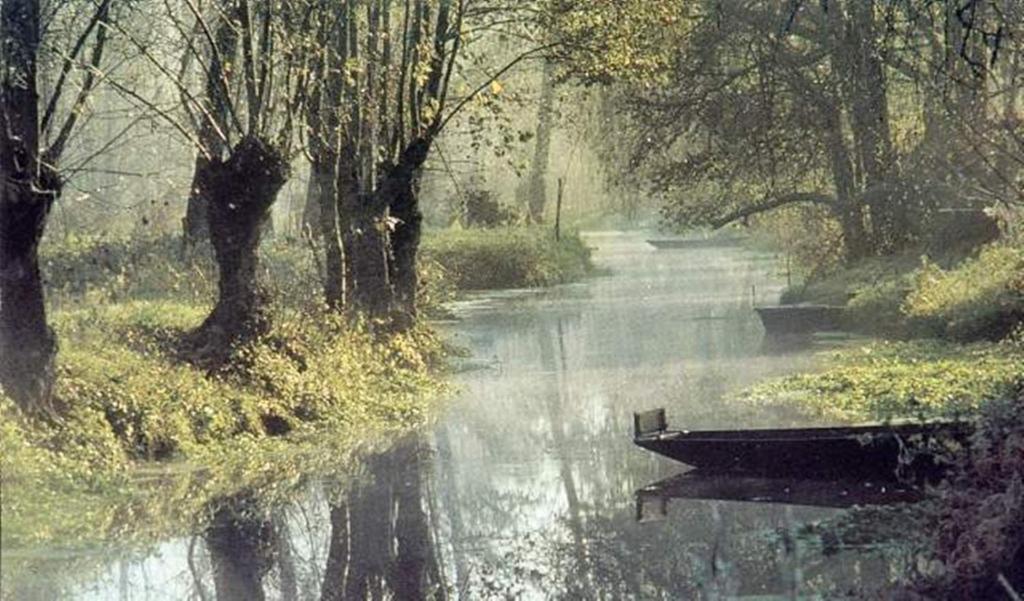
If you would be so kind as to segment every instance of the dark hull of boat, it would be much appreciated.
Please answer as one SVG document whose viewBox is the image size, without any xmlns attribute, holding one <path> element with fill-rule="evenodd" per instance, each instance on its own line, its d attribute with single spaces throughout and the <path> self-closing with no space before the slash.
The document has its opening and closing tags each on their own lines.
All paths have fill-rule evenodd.
<svg viewBox="0 0 1024 601">
<path fill-rule="evenodd" d="M 795 306 L 763 307 L 755 308 L 767 333 L 772 335 L 803 334 L 819 331 L 834 331 L 842 329 L 842 319 L 844 308 L 838 307 L 817 305 L 809 306 Z"/>
<path fill-rule="evenodd" d="M 647 243 L 658 249 L 684 249 L 717 248 L 735 246 L 741 241 L 741 238 L 710 238 L 706 239 L 663 239 L 647 240 Z"/>
<path fill-rule="evenodd" d="M 767 430 L 692 432 L 666 432 L 635 437 L 636 444 L 648 450 L 707 471 L 772 476 L 792 476 L 834 479 L 858 477 L 893 479 L 899 476 L 933 478 L 941 475 L 945 466 L 930 449 L 941 448 L 949 442 L 963 444 L 970 432 L 967 424 L 944 424 Z"/>
</svg>

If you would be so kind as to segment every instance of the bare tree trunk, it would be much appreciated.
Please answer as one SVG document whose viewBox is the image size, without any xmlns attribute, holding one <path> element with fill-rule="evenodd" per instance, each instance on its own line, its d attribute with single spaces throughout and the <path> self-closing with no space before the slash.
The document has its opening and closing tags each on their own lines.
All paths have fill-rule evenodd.
<svg viewBox="0 0 1024 601">
<path fill-rule="evenodd" d="M 887 84 L 876 39 L 875 0 L 856 0 L 849 3 L 849 20 L 846 30 L 849 71 L 843 79 L 847 83 L 852 130 L 859 168 L 861 191 L 876 189 L 867 198 L 873 241 L 877 251 L 890 252 L 905 242 L 907 234 L 906 208 L 903 195 L 879 193 L 879 189 L 889 188 L 896 164 L 888 116 Z"/>
<path fill-rule="evenodd" d="M 37 59 L 40 40 L 39 4 L 37 0 L 5 1 L 0 9 L 0 41 L 3 45 L 4 66 L 0 88 L 0 387 L 26 412 L 49 408 L 54 375 L 53 366 L 56 350 L 56 339 L 46 320 L 43 288 L 39 266 L 38 248 L 49 212 L 60 191 L 60 183 L 55 170 L 40 158 L 38 93 L 36 79 Z"/>
<path fill-rule="evenodd" d="M 199 152 L 196 158 L 190 191 L 186 207 L 186 213 L 183 223 L 184 244 L 186 249 L 192 249 L 201 243 L 208 242 L 210 237 L 208 218 L 208 201 L 201 191 L 200 186 L 201 174 L 210 167 L 210 161 Z"/>
<path fill-rule="evenodd" d="M 345 234 L 345 249 L 349 258 L 349 284 L 351 291 L 349 297 L 355 310 L 372 318 L 388 318 L 394 306 L 394 287 L 390 277 L 389 254 L 390 243 L 387 222 L 387 207 L 375 207 L 372 195 L 361 195 L 352 206 L 350 225 Z"/>
<path fill-rule="evenodd" d="M 54 374 L 54 361 L 57 347 L 55 334 L 47 324 L 43 288 L 38 259 L 38 247 L 50 208 L 59 191 L 59 183 L 48 169 L 37 178 L 23 179 L 29 174 L 7 169 L 9 155 L 5 152 L 2 190 L 0 194 L 0 388 L 25 411 L 49 410 Z"/>
<path fill-rule="evenodd" d="M 286 159 L 266 142 L 249 136 L 236 145 L 227 161 L 214 160 L 201 175 L 201 186 L 210 203 L 208 215 L 212 243 L 219 268 L 218 301 L 213 311 L 193 335 L 193 342 L 201 360 L 209 358 L 215 364 L 224 361 L 233 347 L 251 340 L 266 332 L 269 326 L 265 311 L 265 297 L 258 280 L 258 248 L 263 224 L 278 193 L 288 177 L 288 165 Z"/>
<path fill-rule="evenodd" d="M 826 110 L 827 146 L 829 150 L 832 176 L 836 194 L 836 216 L 842 229 L 847 261 L 852 261 L 862 258 L 870 252 L 868 236 L 865 229 L 863 208 L 858 196 L 850 154 L 843 137 L 838 106 Z"/>
<path fill-rule="evenodd" d="M 538 223 L 543 222 L 546 203 L 547 183 L 547 178 L 554 113 L 554 65 L 552 61 L 545 61 L 538 112 L 535 148 L 527 191 L 529 214 L 531 221 Z"/>
<path fill-rule="evenodd" d="M 404 329 L 412 324 L 417 315 L 416 294 L 418 285 L 417 258 L 421 234 L 423 217 L 419 207 L 418 195 L 420 171 L 425 161 L 431 145 L 431 140 L 427 138 L 416 138 L 404 149 L 397 163 L 388 171 L 378 191 L 378 203 L 387 207 L 395 227 L 390 237 L 390 252 L 388 270 L 394 292 L 393 310 L 397 328 Z"/>
<path fill-rule="evenodd" d="M 346 272 L 344 251 L 342 246 L 339 209 L 339 188 L 337 174 L 337 157 L 318 157 L 311 165 L 310 176 L 310 196 L 304 218 L 315 218 L 317 222 L 309 222 L 309 233 L 317 232 L 324 246 L 325 266 L 324 282 L 325 290 L 325 302 L 332 310 L 340 310 L 345 306 L 346 286 Z"/>
</svg>

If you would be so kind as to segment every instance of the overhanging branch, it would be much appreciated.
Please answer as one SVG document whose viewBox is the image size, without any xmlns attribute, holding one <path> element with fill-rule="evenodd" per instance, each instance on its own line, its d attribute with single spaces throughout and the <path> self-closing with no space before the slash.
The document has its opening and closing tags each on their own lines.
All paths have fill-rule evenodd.
<svg viewBox="0 0 1024 601">
<path fill-rule="evenodd" d="M 827 194 L 808 192 L 806 193 L 796 193 L 780 196 L 758 203 L 749 205 L 735 210 L 721 217 L 710 221 L 710 225 L 716 230 L 728 224 L 747 217 L 776 209 L 791 204 L 814 204 L 835 205 L 835 198 Z"/>
</svg>

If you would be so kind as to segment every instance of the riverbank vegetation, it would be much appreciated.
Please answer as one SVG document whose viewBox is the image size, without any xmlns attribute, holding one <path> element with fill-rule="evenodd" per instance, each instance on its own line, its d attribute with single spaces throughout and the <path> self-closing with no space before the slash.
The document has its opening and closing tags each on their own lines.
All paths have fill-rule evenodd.
<svg viewBox="0 0 1024 601">
<path fill-rule="evenodd" d="M 1004 543 L 1022 521 L 972 521 L 963 511 L 984 515 L 1020 498 L 1019 412 L 988 418 L 993 406 L 1020 405 L 1024 296 L 1021 208 L 1024 204 L 1024 3 L 992 1 L 679 2 L 672 0 L 407 1 L 217 0 L 202 3 L 22 1 L 0 7 L 0 173 L 0 475 L 4 542 L 66 535 L 64 503 L 87 518 L 103 512 L 93 491 L 123 493 L 138 465 L 158 459 L 190 465 L 262 465 L 278 455 L 304 456 L 302 442 L 326 437 L 351 442 L 365 434 L 423 422 L 443 384 L 444 345 L 424 322 L 458 290 L 549 285 L 580 279 L 590 270 L 587 248 L 574 232 L 554 237 L 560 224 L 608 219 L 583 205 L 615 206 L 629 222 L 656 206 L 666 227 L 753 230 L 781 247 L 801 280 L 783 300 L 844 305 L 849 328 L 884 340 L 831 356 L 819 372 L 764 384 L 747 394 L 751 403 L 783 398 L 838 420 L 967 416 L 984 424 L 960 472 L 940 491 L 936 556 L 991 587 L 999 561 L 958 561 L 960 544 L 1014 551 Z M 221 497 L 251 479 L 219 467 L 208 479 Z M 157 500 L 125 492 L 119 510 Z"/>
<path fill-rule="evenodd" d="M 7 543 L 20 539 L 27 524 L 54 506 L 29 495 L 57 493 L 56 483 L 107 483 L 131 476 L 131 465 L 157 460 L 188 464 L 193 470 L 231 456 L 236 462 L 277 436 L 307 442 L 321 435 L 351 440 L 422 423 L 444 388 L 446 346 L 425 324 L 380 338 L 369 324 L 357 324 L 319 304 L 322 278 L 307 245 L 300 242 L 268 241 L 260 252 L 273 326 L 262 338 L 236 350 L 229 369 L 212 370 L 180 342 L 201 322 L 215 294 L 216 267 L 209 256 L 182 254 L 180 239 L 171 236 L 144 240 L 75 239 L 45 245 L 41 253 L 55 333 L 62 340 L 50 413 L 37 419 L 21 418 L 12 401 L 3 398 L 0 472 L 5 491 L 3 536 Z M 588 251 L 576 235 L 564 236 L 559 243 L 547 229 L 521 227 L 474 231 L 428 231 L 424 243 L 425 276 L 420 304 L 427 312 L 462 289 L 551 285 L 581 277 L 589 270 Z M 459 272 L 480 264 L 487 278 Z M 279 444 L 269 444 L 268 449 L 280 453 Z M 27 482 L 43 484 L 33 492 Z"/>
<path fill-rule="evenodd" d="M 866 2 L 736 5 L 651 7 L 645 15 L 674 25 L 650 32 L 644 19 L 613 19 L 620 35 L 642 30 L 649 39 L 672 39 L 665 47 L 619 46 L 613 34 L 573 55 L 595 81 L 615 79 L 624 89 L 611 100 L 627 117 L 617 124 L 617 143 L 629 147 L 622 184 L 643 186 L 661 198 L 663 220 L 671 227 L 751 228 L 772 237 L 803 282 L 789 290 L 782 300 L 844 306 L 848 328 L 887 340 L 831 354 L 819 372 L 762 384 L 746 394 L 751 402 L 792 402 L 833 419 L 869 420 L 962 417 L 982 424 L 956 475 L 937 494 L 938 509 L 923 521 L 938 534 L 925 552 L 944 566 L 902 593 L 920 598 L 1018 598 L 1024 576 L 1008 568 L 1020 563 L 1020 489 L 1024 471 L 1018 440 L 1023 427 L 1018 410 L 991 420 L 992 407 L 1004 404 L 1019 408 L 1024 377 L 1020 340 L 1024 308 L 1024 267 L 1020 229 L 1024 201 L 1021 63 L 1007 54 L 1021 55 L 1021 7 L 981 1 L 966 8 L 951 2 Z M 596 21 L 565 16 L 564 28 L 584 38 Z M 599 60 L 613 48 L 619 61 Z"/>
<path fill-rule="evenodd" d="M 459 290 L 474 290 L 547 286 L 579 280 L 592 270 L 589 258 L 589 250 L 576 233 L 563 234 L 558 240 L 547 228 L 532 227 L 500 227 L 502 228 L 449 230 L 427 237 L 424 242 L 423 254 L 441 266 L 446 278 Z"/>
</svg>

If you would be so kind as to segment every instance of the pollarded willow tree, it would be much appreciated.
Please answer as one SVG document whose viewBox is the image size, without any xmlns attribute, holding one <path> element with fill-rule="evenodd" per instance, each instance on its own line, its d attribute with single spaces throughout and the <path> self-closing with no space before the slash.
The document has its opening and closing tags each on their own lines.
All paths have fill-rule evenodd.
<svg viewBox="0 0 1024 601">
<path fill-rule="evenodd" d="M 192 195 L 202 199 L 206 214 L 191 213 L 189 219 L 205 219 L 219 272 L 217 301 L 210 315 L 188 338 L 197 361 L 215 366 L 228 359 L 233 348 L 259 337 L 270 329 L 258 264 L 258 250 L 262 226 L 269 218 L 270 210 L 290 173 L 296 116 L 305 100 L 311 7 L 284 1 L 217 0 L 201 5 L 198 0 L 186 0 L 180 8 L 166 3 L 164 17 L 157 25 L 172 33 L 175 47 L 158 49 L 135 33 L 120 31 L 177 92 L 181 107 L 176 113 L 161 108 L 161 101 L 119 88 L 173 125 L 197 150 Z"/>
<path fill-rule="evenodd" d="M 69 139 L 87 111 L 88 99 L 102 79 L 101 70 L 115 8 L 114 0 L 101 0 L 84 6 L 70 1 L 49 3 L 43 13 L 39 0 L 4 0 L 0 6 L 0 136 L 0 388 L 24 410 L 31 412 L 50 410 L 57 340 L 47 322 L 38 250 L 50 211 L 62 192 L 60 162 Z M 52 64 L 56 66 L 56 79 L 40 84 L 39 67 Z"/>
<path fill-rule="evenodd" d="M 353 0 L 341 3 L 311 2 L 318 17 L 316 38 L 318 50 L 313 61 L 306 125 L 313 189 L 318 199 L 320 228 L 325 253 L 327 305 L 336 308 L 349 307 L 372 318 L 393 318 L 398 327 L 408 326 L 416 316 L 417 260 L 422 219 L 419 203 L 419 183 L 423 167 L 435 142 L 452 117 L 515 65 L 548 49 L 525 34 L 526 49 L 499 69 L 479 76 L 462 72 L 463 90 L 456 92 L 452 84 L 464 46 L 502 24 L 527 24 L 522 8 L 488 0 Z"/>
</svg>

